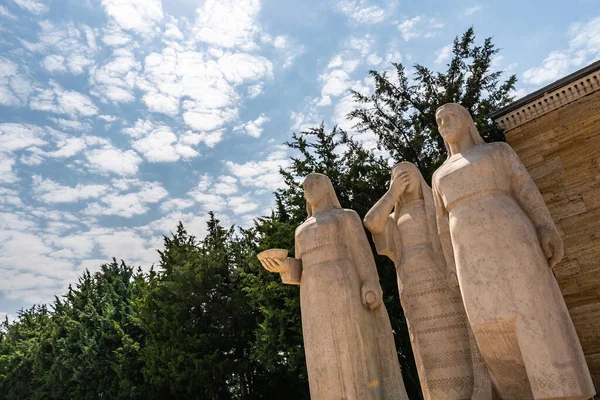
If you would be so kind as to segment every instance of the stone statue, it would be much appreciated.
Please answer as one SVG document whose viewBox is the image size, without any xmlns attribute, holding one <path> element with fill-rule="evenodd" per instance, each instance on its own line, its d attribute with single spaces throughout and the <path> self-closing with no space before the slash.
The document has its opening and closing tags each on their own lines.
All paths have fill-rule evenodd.
<svg viewBox="0 0 600 400">
<path fill-rule="evenodd" d="M 431 190 L 414 164 L 407 162 L 402 162 L 393 167 L 390 188 L 365 216 L 364 224 L 371 232 L 379 254 L 387 256 L 395 263 L 401 303 L 405 314 L 423 394 L 425 400 L 450 400 L 475 399 L 490 400 L 492 395 L 489 377 L 469 332 L 467 318 L 460 293 L 447 284 L 446 265 L 441 252 L 440 241 L 437 233 L 434 204 Z M 478 383 L 478 393 L 473 397 L 474 377 L 473 364 L 482 377 Z M 476 358 L 472 359 L 471 345 L 474 349 Z"/>
<path fill-rule="evenodd" d="M 436 120 L 448 152 L 448 158 L 433 176 L 433 190 L 439 234 L 449 270 L 449 280 L 452 285 L 459 285 L 470 324 L 480 350 L 500 396 L 504 399 L 589 399 L 595 392 L 580 343 L 552 270 L 563 256 L 562 240 L 538 189 L 515 153 L 506 143 L 485 143 L 480 136 L 468 111 L 458 104 L 445 104 L 436 111 Z"/>
<path fill-rule="evenodd" d="M 327 176 L 315 173 L 307 176 L 303 184 L 307 203 L 308 219 L 295 230 L 295 259 L 258 254 L 262 264 L 269 271 L 281 273 L 283 282 L 300 284 L 300 293 L 303 333 L 311 399 L 318 400 L 408 399 L 402 378 L 388 315 L 382 300 L 382 292 L 373 256 L 359 216 L 352 210 L 341 208 L 331 182 Z"/>
</svg>

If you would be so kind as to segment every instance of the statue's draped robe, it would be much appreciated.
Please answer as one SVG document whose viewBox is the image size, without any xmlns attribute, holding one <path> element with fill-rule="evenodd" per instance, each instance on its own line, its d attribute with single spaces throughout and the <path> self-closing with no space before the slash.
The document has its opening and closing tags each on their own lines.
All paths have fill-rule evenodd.
<svg viewBox="0 0 600 400">
<path fill-rule="evenodd" d="M 506 143 L 492 143 L 474 146 L 470 151 L 450 157 L 434 174 L 433 189 L 440 235 L 450 235 L 458 278 L 467 314 L 476 339 L 496 386 L 504 399 L 546 399 L 550 398 L 587 399 L 593 395 L 594 389 L 580 344 L 560 290 L 541 247 L 536 229 L 542 226 L 556 229 L 542 197 L 528 173 L 512 149 Z"/>
<path fill-rule="evenodd" d="M 470 399 L 473 391 L 473 374 L 468 323 L 460 294 L 450 288 L 447 282 L 446 266 L 441 254 L 435 252 L 429 237 L 427 219 L 423 199 L 397 209 L 387 219 L 385 229 L 382 233 L 373 234 L 378 253 L 386 255 L 395 261 L 401 302 L 408 326 L 414 355 L 425 400 L 449 400 Z"/>
<path fill-rule="evenodd" d="M 296 258 L 302 259 L 302 272 L 300 290 L 303 332 L 311 398 L 317 400 L 408 399 L 402 379 L 388 314 L 383 303 L 373 311 L 362 304 L 361 285 L 367 279 L 378 281 L 378 276 L 371 250 L 358 215 L 353 210 L 333 209 L 311 217 L 296 230 Z"/>
</svg>

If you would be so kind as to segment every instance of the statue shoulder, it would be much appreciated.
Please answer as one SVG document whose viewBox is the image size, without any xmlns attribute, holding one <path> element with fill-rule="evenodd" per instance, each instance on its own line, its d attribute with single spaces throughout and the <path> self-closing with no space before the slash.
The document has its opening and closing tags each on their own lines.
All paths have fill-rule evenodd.
<svg viewBox="0 0 600 400">
<path fill-rule="evenodd" d="M 354 225 L 358 224 L 362 227 L 362 220 L 359 215 L 355 210 L 349 209 L 338 209 L 338 214 L 345 223 Z"/>
</svg>

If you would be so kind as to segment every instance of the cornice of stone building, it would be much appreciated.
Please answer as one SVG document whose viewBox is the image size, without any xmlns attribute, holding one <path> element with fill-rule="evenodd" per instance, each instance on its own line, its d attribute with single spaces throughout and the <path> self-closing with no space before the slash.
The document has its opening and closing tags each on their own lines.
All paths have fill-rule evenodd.
<svg viewBox="0 0 600 400">
<path fill-rule="evenodd" d="M 560 107 L 592 93 L 600 89 L 600 60 L 599 60 L 526 96 L 490 114 L 489 117 L 501 128 L 508 131 L 548 113 Z"/>
</svg>

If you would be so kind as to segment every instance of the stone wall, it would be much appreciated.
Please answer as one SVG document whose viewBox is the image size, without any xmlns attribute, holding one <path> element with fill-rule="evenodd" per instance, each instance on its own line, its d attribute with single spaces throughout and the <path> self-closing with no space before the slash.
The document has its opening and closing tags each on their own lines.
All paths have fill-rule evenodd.
<svg viewBox="0 0 600 400">
<path fill-rule="evenodd" d="M 565 258 L 554 270 L 580 339 L 596 388 L 600 390 L 600 89 L 505 132 L 507 141 L 515 150 L 538 186 L 563 237 L 565 248 Z"/>
</svg>

